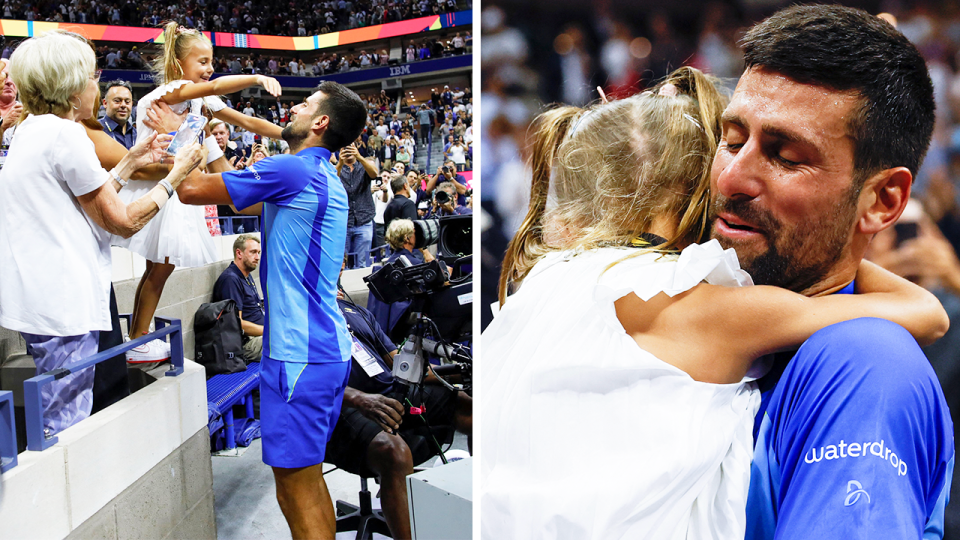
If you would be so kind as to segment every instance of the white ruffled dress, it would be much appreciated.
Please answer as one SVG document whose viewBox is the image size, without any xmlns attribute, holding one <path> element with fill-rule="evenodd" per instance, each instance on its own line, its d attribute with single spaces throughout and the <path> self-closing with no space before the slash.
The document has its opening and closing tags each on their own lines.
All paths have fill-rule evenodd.
<svg viewBox="0 0 960 540">
<path fill-rule="evenodd" d="M 216 245 L 207 226 L 204 206 L 184 205 L 175 192 L 170 200 L 144 228 L 129 239 L 114 235 L 111 243 L 116 246 L 123 247 L 156 263 L 162 263 L 169 259 L 169 263 L 179 267 L 199 267 L 219 260 Z M 186 80 L 178 80 L 158 87 L 139 100 L 137 106 L 137 143 L 152 134 L 154 130 L 146 126 L 143 121 L 147 116 L 146 111 L 153 102 L 175 89 L 193 82 Z M 201 106 L 205 104 L 212 111 L 219 111 L 227 106 L 216 96 L 185 101 L 170 107 L 175 113 L 180 114 L 189 109 L 192 114 L 200 114 Z M 118 194 L 127 205 L 141 197 L 156 185 L 156 181 L 140 181 L 132 180 Z"/>
<path fill-rule="evenodd" d="M 616 248 L 550 254 L 540 261 L 482 335 L 481 531 L 483 539 L 743 539 L 745 527 L 745 507 L 753 449 L 752 426 L 761 397 L 750 376 L 735 384 L 712 384 L 695 381 L 685 372 L 642 349 L 623 329 L 615 314 L 614 301 L 633 291 L 646 301 L 660 292 L 673 296 L 704 282 L 728 286 L 753 285 L 749 275 L 740 268 L 734 249 L 725 250 L 715 240 L 685 248 L 679 256 L 647 253 L 604 269 L 636 250 Z"/>
</svg>

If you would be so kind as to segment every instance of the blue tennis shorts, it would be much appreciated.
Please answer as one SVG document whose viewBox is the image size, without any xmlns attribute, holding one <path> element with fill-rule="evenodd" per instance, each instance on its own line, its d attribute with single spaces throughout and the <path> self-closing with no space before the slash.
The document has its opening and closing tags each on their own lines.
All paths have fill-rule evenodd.
<svg viewBox="0 0 960 540">
<path fill-rule="evenodd" d="M 347 385 L 351 362 L 327 363 L 300 363 L 276 361 L 263 356 L 261 363 L 261 426 L 263 461 L 269 466 L 283 468 L 299 468 L 319 464 L 324 461 L 326 445 L 332 434 L 340 413 L 344 390 Z"/>
</svg>

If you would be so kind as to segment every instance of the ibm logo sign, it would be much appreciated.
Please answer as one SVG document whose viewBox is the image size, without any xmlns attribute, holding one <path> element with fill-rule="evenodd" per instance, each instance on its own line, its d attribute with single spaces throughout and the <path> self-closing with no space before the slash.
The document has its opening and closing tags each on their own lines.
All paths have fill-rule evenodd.
<svg viewBox="0 0 960 540">
<path fill-rule="evenodd" d="M 410 65 L 402 65 L 404 66 L 392 67 L 390 69 L 390 76 L 393 77 L 411 74 Z"/>
</svg>

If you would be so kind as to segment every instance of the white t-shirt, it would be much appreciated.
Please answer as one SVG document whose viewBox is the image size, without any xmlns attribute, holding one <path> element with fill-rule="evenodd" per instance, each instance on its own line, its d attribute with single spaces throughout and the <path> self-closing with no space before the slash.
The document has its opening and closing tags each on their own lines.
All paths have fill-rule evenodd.
<svg viewBox="0 0 960 540">
<path fill-rule="evenodd" d="M 448 152 L 452 161 L 458 165 L 464 165 L 466 161 L 465 160 L 465 148 L 461 145 L 454 145 L 449 148 Z"/>
<path fill-rule="evenodd" d="M 110 176 L 101 166 L 91 141 L 80 124 L 48 114 L 31 116 L 19 125 L 6 162 L 0 174 L 0 248 L 6 257 L 0 268 L 0 326 L 17 331 L 43 335 L 64 336 L 82 335 L 94 330 L 111 330 L 109 291 L 111 279 L 110 235 L 94 223 L 81 208 L 77 198 L 102 186 Z"/>
</svg>

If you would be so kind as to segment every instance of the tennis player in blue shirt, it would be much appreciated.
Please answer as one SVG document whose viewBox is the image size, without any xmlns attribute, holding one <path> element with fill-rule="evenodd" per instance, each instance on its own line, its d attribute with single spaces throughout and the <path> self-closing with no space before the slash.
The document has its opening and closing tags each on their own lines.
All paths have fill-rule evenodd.
<svg viewBox="0 0 960 540">
<path fill-rule="evenodd" d="M 186 204 L 231 204 L 245 212 L 261 214 L 263 242 L 260 275 L 266 310 L 261 371 L 261 413 L 264 462 L 273 467 L 279 503 L 294 538 L 334 538 L 336 525 L 333 507 L 321 470 L 326 445 L 336 423 L 349 374 L 352 340 L 336 301 L 336 285 L 344 254 L 348 206 L 347 196 L 329 156 L 358 137 L 366 122 L 366 109 L 358 96 L 344 86 L 325 80 L 314 94 L 292 109 L 294 120 L 283 129 L 283 137 L 290 147 L 290 154 L 272 156 L 244 170 L 201 176 L 177 192 Z"/>
<path fill-rule="evenodd" d="M 894 26 L 861 10 L 837 6 L 815 5 L 788 7 L 752 28 L 742 40 L 746 69 L 722 118 L 722 138 L 712 169 L 712 237 L 734 249 L 756 283 L 781 286 L 810 296 L 853 291 L 857 268 L 873 235 L 895 223 L 909 199 L 911 185 L 928 147 L 934 123 L 933 88 L 922 56 Z M 747 539 L 898 538 L 942 539 L 944 509 L 948 498 L 954 466 L 953 427 L 939 382 L 915 341 L 900 326 L 878 319 L 859 319 L 827 327 L 811 337 L 798 351 L 771 357 L 772 370 L 758 381 L 763 399 L 755 425 L 755 449 L 747 507 Z"/>
</svg>

